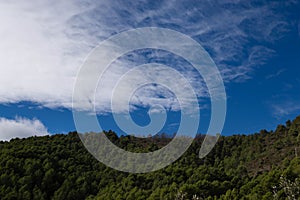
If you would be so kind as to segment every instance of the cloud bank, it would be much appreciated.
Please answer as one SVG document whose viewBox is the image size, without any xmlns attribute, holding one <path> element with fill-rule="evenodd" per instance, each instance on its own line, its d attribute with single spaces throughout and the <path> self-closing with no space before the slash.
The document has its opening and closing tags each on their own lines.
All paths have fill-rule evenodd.
<svg viewBox="0 0 300 200">
<path fill-rule="evenodd" d="M 0 118 L 0 140 L 4 141 L 8 141 L 13 138 L 24 138 L 32 136 L 42 136 L 49 135 L 49 134 L 46 127 L 39 120 L 35 119 L 29 120 L 31 119 L 22 118 L 18 117 L 14 119 L 12 119 Z"/>
<path fill-rule="evenodd" d="M 174 0 L 162 1 L 93 1 L 89 0 L 43 1 L 34 0 L 30 1 L 21 1 L 13 0 L 0 2 L 0 89 L 0 103 L 13 103 L 23 101 L 32 101 L 51 108 L 62 107 L 71 108 L 73 86 L 78 71 L 86 56 L 99 42 L 116 33 L 134 28 L 153 26 L 175 29 L 192 37 L 203 45 L 209 52 L 219 68 L 225 82 L 248 80 L 256 68 L 264 65 L 268 58 L 276 53 L 271 47 L 274 42 L 284 37 L 295 24 L 288 20 L 287 13 L 282 12 L 298 2 L 289 1 L 265 3 L 266 2 L 255 3 L 251 1 L 236 1 L 232 0 L 220 1 L 191 1 L 179 2 Z M 134 63 L 142 63 L 160 59 L 167 54 L 162 53 L 157 56 L 154 52 L 142 56 L 133 55 L 117 61 L 117 66 L 110 77 L 107 77 L 107 88 L 101 88 L 106 92 L 100 94 L 102 102 L 98 109 L 106 110 L 110 103 L 110 89 L 115 78 L 121 75 Z M 175 101 L 173 96 L 167 91 L 162 88 L 152 86 L 139 93 L 137 99 L 144 99 L 140 104 L 154 104 L 163 100 L 165 107 L 172 107 Z M 206 95 L 205 86 L 194 72 L 185 68 L 183 63 L 180 71 L 185 72 L 200 97 Z M 151 99 L 147 94 L 153 94 Z M 165 74 L 165 78 L 172 78 Z M 177 69 L 181 68 L 177 65 Z"/>
</svg>

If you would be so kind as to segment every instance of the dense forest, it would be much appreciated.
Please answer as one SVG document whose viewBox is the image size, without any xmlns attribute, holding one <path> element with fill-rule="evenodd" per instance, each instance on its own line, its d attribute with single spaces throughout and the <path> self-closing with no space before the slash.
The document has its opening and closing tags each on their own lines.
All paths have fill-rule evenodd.
<svg viewBox="0 0 300 200">
<path fill-rule="evenodd" d="M 222 136 L 213 150 L 207 157 L 200 159 L 198 153 L 204 137 L 199 134 L 189 149 L 182 157 L 171 165 L 158 171 L 144 174 L 133 174 L 117 171 L 107 167 L 98 161 L 85 149 L 76 132 L 71 132 L 66 135 L 62 134 L 40 137 L 32 137 L 24 139 L 13 139 L 8 142 L 0 142 L 0 199 L 34 199 L 38 200 L 47 199 L 58 199 L 62 200 L 73 199 L 99 199 L 103 200 L 116 199 L 122 200 L 157 199 L 194 199 L 226 199 L 230 200 L 237 199 L 300 199 L 300 116 L 293 121 L 287 121 L 285 125 L 279 125 L 275 131 L 269 131 L 263 130 L 258 133 L 247 135 Z M 112 142 L 124 149 L 135 152 L 142 152 L 153 151 L 166 145 L 172 139 L 162 135 L 146 139 L 136 138 L 132 136 L 123 136 L 119 137 L 112 131 L 104 132 Z"/>
</svg>

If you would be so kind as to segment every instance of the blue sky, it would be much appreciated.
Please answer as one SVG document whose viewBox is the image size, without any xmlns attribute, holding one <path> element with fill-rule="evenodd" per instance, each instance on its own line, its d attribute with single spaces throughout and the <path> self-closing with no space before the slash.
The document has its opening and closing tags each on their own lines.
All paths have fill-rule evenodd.
<svg viewBox="0 0 300 200">
<path fill-rule="evenodd" d="M 64 133 L 75 130 L 72 113 L 72 93 L 77 73 L 89 52 L 102 41 L 117 33 L 135 28 L 148 27 L 157 27 L 173 29 L 191 37 L 202 45 L 209 53 L 221 73 L 227 93 L 227 115 L 222 135 L 255 133 L 262 129 L 275 129 L 277 125 L 300 114 L 300 1 L 236 1 L 232 0 L 220 1 L 186 1 L 179 3 L 175 1 L 92 1 L 88 0 L 44 1 L 33 0 L 29 2 L 12 1 L 0 3 L 0 118 L 0 139 L 7 140 L 14 137 L 24 137 L 32 135 L 43 135 L 57 133 Z M 189 78 L 199 98 L 201 117 L 199 132 L 205 133 L 210 119 L 210 103 L 203 79 L 191 69 L 190 65 L 180 58 L 163 51 L 151 50 L 142 50 L 129 53 L 116 61 L 105 81 L 108 85 L 101 89 L 105 92 L 99 95 L 100 103 L 98 107 L 99 121 L 105 130 L 112 129 L 121 134 L 121 131 L 115 123 L 108 108 L 110 102 L 108 92 L 113 80 L 122 75 L 130 66 L 153 62 L 169 65 L 176 69 Z M 180 113 L 174 104 L 173 94 L 157 85 L 142 89 L 137 95 L 140 101 L 135 101 L 131 115 L 138 125 L 147 125 L 149 118 L 146 112 L 152 104 L 159 102 L 168 110 L 168 119 L 162 132 L 175 133 L 179 123 Z M 165 74 L 164 77 L 168 80 L 173 78 Z"/>
</svg>

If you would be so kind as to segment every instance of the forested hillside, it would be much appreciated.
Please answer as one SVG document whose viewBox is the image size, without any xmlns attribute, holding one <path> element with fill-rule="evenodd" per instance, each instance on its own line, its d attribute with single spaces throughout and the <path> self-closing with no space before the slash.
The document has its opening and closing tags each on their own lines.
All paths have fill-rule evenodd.
<svg viewBox="0 0 300 200">
<path fill-rule="evenodd" d="M 203 159 L 199 159 L 198 153 L 204 136 L 199 135 L 185 154 L 173 164 L 161 170 L 145 174 L 132 174 L 120 172 L 107 167 L 91 156 L 84 147 L 77 134 L 73 132 L 66 135 L 57 135 L 41 137 L 33 137 L 25 139 L 14 139 L 9 142 L 0 142 L 0 199 L 78 199 L 126 199 L 130 200 L 147 199 L 253 199 L 299 199 L 300 157 L 300 116 L 293 121 L 289 121 L 284 125 L 279 125 L 275 131 L 269 132 L 264 130 L 252 135 L 237 135 L 225 137 L 222 136 L 211 153 Z M 169 142 L 170 138 L 163 136 L 146 139 L 140 139 L 130 136 L 118 137 L 113 131 L 104 132 L 114 143 L 123 148 L 132 151 L 153 151 L 163 146 Z"/>
</svg>

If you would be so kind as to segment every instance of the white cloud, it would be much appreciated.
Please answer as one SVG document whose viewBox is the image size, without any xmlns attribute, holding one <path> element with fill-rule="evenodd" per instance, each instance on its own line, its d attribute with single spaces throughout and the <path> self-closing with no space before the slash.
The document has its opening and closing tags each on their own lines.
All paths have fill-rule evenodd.
<svg viewBox="0 0 300 200">
<path fill-rule="evenodd" d="M 161 105 L 166 108 L 174 111 L 178 111 L 183 107 L 187 108 L 191 103 L 192 95 L 186 87 L 184 87 L 186 81 L 190 83 L 195 90 L 194 91 L 200 98 L 206 98 L 208 95 L 206 87 L 200 75 L 191 70 L 193 66 L 189 66 L 185 61 L 173 59 L 168 60 L 168 64 L 176 68 L 181 75 L 186 79 L 184 80 L 176 76 L 173 71 L 154 65 L 150 67 L 142 68 L 141 65 L 138 69 L 134 67 L 144 63 L 148 60 L 132 52 L 130 60 L 123 59 L 112 64 L 107 71 L 105 71 L 96 91 L 95 100 L 97 111 L 102 112 L 110 112 L 110 103 L 112 95 L 118 95 L 114 98 L 118 99 L 118 111 L 123 112 L 128 105 L 127 98 L 130 93 L 131 89 L 136 87 L 136 82 L 148 82 L 157 83 L 164 82 L 165 86 L 158 84 L 147 84 L 140 88 L 135 88 L 137 89 L 131 99 L 131 108 L 135 109 L 135 106 L 144 106 L 144 107 L 156 105 Z M 171 57 L 165 53 L 161 53 L 164 55 L 155 55 L 156 52 L 150 51 L 146 51 L 142 52 L 151 54 L 152 59 L 158 61 L 162 58 Z M 175 94 L 175 91 L 185 97 L 184 102 L 180 106 Z M 127 74 L 125 73 L 134 69 L 135 73 Z M 121 85 L 116 92 L 114 87 L 119 84 Z M 126 78 L 126 81 L 119 82 L 122 78 Z"/>
<path fill-rule="evenodd" d="M 70 108 L 75 77 L 82 62 L 92 48 L 96 46 L 99 42 L 113 34 L 133 28 L 149 26 L 157 26 L 175 29 L 191 36 L 205 46 L 210 53 L 220 69 L 225 81 L 244 80 L 251 77 L 251 72 L 257 67 L 262 65 L 266 62 L 266 58 L 272 55 L 274 51 L 260 44 L 270 44 L 279 39 L 290 29 L 291 24 L 282 13 L 274 13 L 282 4 L 275 3 L 255 5 L 248 1 L 194 1 L 194 3 L 173 1 L 105 1 L 77 0 L 53 1 L 48 0 L 42 1 L 37 0 L 25 1 L 11 0 L 13 1 L 0 1 L 0 103 L 12 103 L 26 100 L 39 103 L 48 107 L 63 107 Z M 103 98 L 99 105 L 99 109 L 105 110 L 110 103 L 110 89 L 120 75 L 124 74 L 130 64 L 130 60 L 123 60 L 112 72 L 110 77 L 107 77 L 107 87 L 102 89 L 101 97 Z M 158 91 L 152 95 L 157 96 L 160 92 L 167 96 L 168 92 L 157 87 L 140 93 L 140 99 L 144 99 L 142 103 L 150 104 L 163 100 L 170 108 L 173 103 L 172 97 L 165 100 L 158 98 L 150 98 L 146 94 Z M 182 67 L 181 72 L 188 76 L 201 97 L 207 94 L 202 82 L 194 73 Z M 166 74 L 164 78 L 173 79 Z M 141 61 L 140 57 L 133 62 Z"/>
<path fill-rule="evenodd" d="M 76 65 L 78 61 L 75 56 L 68 55 L 70 48 L 73 43 L 63 33 L 65 24 L 70 16 L 77 12 L 73 11 L 72 5 L 62 3 L 58 5 L 54 2 L 49 5 L 50 2 L 33 1 L 29 3 L 17 1 L 11 1 L 3 2 L 0 3 L 1 14 L 0 12 L 0 68 L 1 74 L 0 85 L 0 102 L 17 102 L 21 100 L 27 100 L 47 104 L 57 104 L 63 106 L 68 106 L 72 88 L 73 77 L 77 70 Z M 61 10 L 67 7 L 71 7 L 69 9 Z"/>
<path fill-rule="evenodd" d="M 42 136 L 49 135 L 49 134 L 46 127 L 39 120 L 35 119 L 29 120 L 31 119 L 22 118 L 18 117 L 14 119 L 12 119 L 0 118 L 0 140 L 8 141 L 13 138 L 24 138 L 32 136 Z"/>
</svg>

